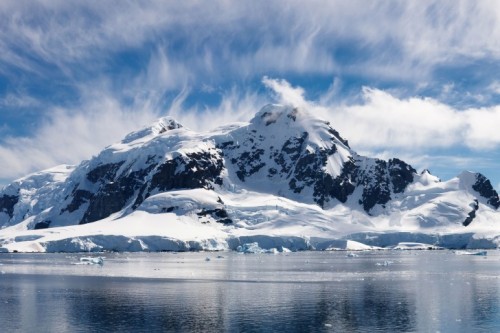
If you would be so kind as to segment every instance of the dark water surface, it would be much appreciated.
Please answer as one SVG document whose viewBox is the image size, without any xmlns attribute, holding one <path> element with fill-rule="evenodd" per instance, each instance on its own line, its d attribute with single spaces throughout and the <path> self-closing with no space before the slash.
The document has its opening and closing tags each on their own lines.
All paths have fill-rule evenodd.
<svg viewBox="0 0 500 333">
<path fill-rule="evenodd" d="M 272 255 L 268 254 L 245 255 L 234 253 L 172 253 L 106 254 L 104 265 L 75 265 L 81 256 L 64 254 L 0 254 L 0 332 L 335 332 L 500 332 L 500 251 L 489 251 L 487 257 L 460 256 L 448 251 L 393 251 L 388 252 L 359 253 L 357 257 L 347 257 L 345 252 L 308 252 Z"/>
</svg>

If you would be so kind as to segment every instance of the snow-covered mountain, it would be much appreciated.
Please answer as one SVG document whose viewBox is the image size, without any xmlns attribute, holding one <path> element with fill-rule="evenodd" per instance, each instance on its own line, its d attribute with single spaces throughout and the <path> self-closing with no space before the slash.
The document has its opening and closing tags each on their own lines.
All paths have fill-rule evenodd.
<svg viewBox="0 0 500 333">
<path fill-rule="evenodd" d="M 443 182 L 426 170 L 419 173 L 411 166 L 396 158 L 387 161 L 358 155 L 329 123 L 315 117 L 303 109 L 280 105 L 268 105 L 261 109 L 250 122 L 228 125 L 206 133 L 195 133 L 170 118 L 162 118 L 150 126 L 128 135 L 120 142 L 109 146 L 96 156 L 76 167 L 60 166 L 19 179 L 0 191 L 0 247 L 21 251 L 136 250 L 173 250 L 234 248 L 246 242 L 257 241 L 261 247 L 289 247 L 293 249 L 324 248 L 333 246 L 348 247 L 424 239 L 433 244 L 455 247 L 497 247 L 500 242 L 500 199 L 488 179 L 479 173 L 464 172 L 452 180 Z"/>
</svg>

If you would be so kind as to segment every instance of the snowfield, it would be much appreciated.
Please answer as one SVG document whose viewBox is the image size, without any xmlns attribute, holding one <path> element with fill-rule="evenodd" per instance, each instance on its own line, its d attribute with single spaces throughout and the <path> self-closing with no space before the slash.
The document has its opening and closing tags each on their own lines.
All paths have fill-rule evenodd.
<svg viewBox="0 0 500 333">
<path fill-rule="evenodd" d="M 167 116 L 148 127 L 128 135 L 120 142 L 107 147 L 97 156 L 76 166 L 64 165 L 30 175 L 15 181 L 0 191 L 0 252 L 50 252 L 234 250 L 247 253 L 276 252 L 307 250 L 368 250 L 382 248 L 405 249 L 452 248 L 498 248 L 500 244 L 500 216 L 498 195 L 484 175 L 466 171 L 449 181 L 441 181 L 426 170 L 419 173 L 406 163 L 396 159 L 384 161 L 358 155 L 328 123 L 314 117 L 305 110 L 279 105 L 267 105 L 250 122 L 224 126 L 207 133 L 194 133 Z"/>
</svg>

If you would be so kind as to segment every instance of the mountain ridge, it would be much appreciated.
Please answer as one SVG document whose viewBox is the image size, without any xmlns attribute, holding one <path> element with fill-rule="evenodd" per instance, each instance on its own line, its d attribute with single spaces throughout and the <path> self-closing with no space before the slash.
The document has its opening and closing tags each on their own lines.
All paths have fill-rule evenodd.
<svg viewBox="0 0 500 333">
<path fill-rule="evenodd" d="M 369 232 L 391 230 L 395 228 L 442 232 L 462 228 L 491 229 L 496 238 L 494 221 L 498 216 L 500 201 L 497 193 L 483 174 L 464 172 L 450 181 L 442 182 L 425 170 L 419 174 L 412 166 L 396 157 L 387 161 L 361 156 L 350 148 L 348 142 L 327 122 L 315 117 L 305 109 L 284 105 L 271 104 L 264 107 L 247 123 L 222 127 L 209 133 L 195 133 L 168 116 L 161 118 L 150 126 L 129 134 L 121 141 L 107 147 L 97 155 L 75 167 L 65 166 L 34 174 L 14 182 L 0 191 L 0 227 L 5 235 L 11 229 L 17 232 L 89 224 L 104 221 L 128 219 L 139 211 L 192 222 L 213 225 L 217 233 L 232 235 L 262 228 L 262 218 L 278 234 L 288 228 L 284 217 L 270 212 L 267 206 L 261 212 L 234 209 L 239 204 L 243 206 L 247 193 L 277 201 L 276 208 L 285 200 L 287 207 L 309 205 L 318 223 L 309 236 L 320 237 L 322 227 L 328 237 L 344 236 L 352 231 Z M 212 194 L 210 203 L 200 198 L 204 190 Z M 16 243 L 6 236 L 3 242 Z M 226 202 L 233 201 L 233 207 L 227 207 Z M 305 212 L 301 218 L 308 220 Z M 294 208 L 295 215 L 302 215 Z M 192 199 L 185 191 L 191 191 Z M 357 224 L 364 226 L 356 229 Z"/>
</svg>

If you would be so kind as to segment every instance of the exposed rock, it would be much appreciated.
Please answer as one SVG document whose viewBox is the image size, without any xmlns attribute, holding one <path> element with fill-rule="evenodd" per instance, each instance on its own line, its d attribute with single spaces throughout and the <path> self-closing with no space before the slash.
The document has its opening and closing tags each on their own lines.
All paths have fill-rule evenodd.
<svg viewBox="0 0 500 333">
<path fill-rule="evenodd" d="M 164 118 L 162 122 L 161 120 L 158 124 L 159 129 L 158 130 L 158 134 L 162 134 L 168 131 L 181 128 L 184 127 L 179 123 L 177 122 L 173 119 L 168 119 Z"/>
<path fill-rule="evenodd" d="M 468 226 L 474 219 L 476 216 L 476 212 L 479 208 L 479 204 L 477 199 L 473 200 L 475 201 L 471 205 L 473 209 L 469 212 L 467 217 L 463 223 L 461 223 L 465 226 Z"/>
<path fill-rule="evenodd" d="M 405 189 L 414 179 L 414 175 L 416 174 L 416 170 L 408 164 L 396 158 L 394 159 L 390 159 L 388 163 L 389 174 L 393 188 L 394 193 L 402 193 Z"/>
<path fill-rule="evenodd" d="M 219 223 L 226 224 L 232 224 L 233 222 L 229 217 L 229 216 L 226 210 L 222 208 L 218 208 L 214 209 L 203 209 L 199 212 L 196 214 L 200 217 L 210 216 Z"/>
<path fill-rule="evenodd" d="M 110 181 L 114 179 L 118 170 L 123 164 L 125 162 L 121 162 L 117 163 L 100 165 L 95 168 L 89 172 L 87 174 L 87 179 L 94 183 L 98 182 L 98 181 L 102 182 L 106 182 Z"/>
<path fill-rule="evenodd" d="M 72 200 L 68 206 L 62 209 L 60 213 L 61 214 L 67 211 L 71 213 L 77 210 L 82 206 L 80 205 L 87 203 L 92 199 L 93 195 L 92 193 L 86 190 L 78 189 L 77 190 L 76 186 L 72 193 Z"/>
<path fill-rule="evenodd" d="M 265 166 L 265 163 L 261 161 L 261 157 L 264 153 L 264 149 L 258 149 L 251 151 L 246 151 L 244 152 L 236 158 L 231 158 L 231 163 L 238 167 L 236 174 L 241 181 L 245 181 L 245 178 L 250 176 L 256 173 Z"/>
<path fill-rule="evenodd" d="M 369 214 L 391 214 L 391 210 L 383 208 L 394 199 L 406 204 L 404 194 L 409 185 L 418 180 L 418 186 L 431 186 L 440 180 L 424 172 L 420 177 L 410 165 L 396 158 L 386 161 L 360 156 L 350 149 L 346 140 L 326 122 L 315 118 L 303 110 L 286 106 L 271 105 L 264 108 L 248 124 L 223 127 L 211 133 L 195 133 L 188 130 L 177 130 L 183 126 L 168 118 L 163 118 L 151 126 L 130 134 L 118 144 L 110 146 L 102 153 L 77 167 L 67 181 L 47 182 L 51 178 L 23 179 L 23 200 L 19 204 L 18 187 L 12 187 L 7 191 L 0 192 L 0 211 L 3 225 L 13 225 L 12 216 L 21 221 L 30 216 L 36 217 L 29 226 L 37 229 L 65 225 L 71 220 L 82 224 L 104 219 L 115 213 L 126 215 L 137 208 L 149 197 L 172 190 L 201 189 L 215 190 L 217 195 L 225 196 L 223 191 L 231 191 L 237 194 L 246 191 L 284 197 L 329 209 L 340 203 L 346 203 L 346 209 Z M 500 205 L 500 200 L 490 181 L 480 174 L 468 173 L 462 184 L 475 184 L 471 187 L 478 193 L 472 193 L 481 203 L 486 203 L 497 209 Z M 198 212 L 201 220 L 228 224 L 233 223 L 223 208 L 210 208 Z M 166 201 L 152 208 L 153 213 L 178 213 L 177 203 Z M 464 209 L 469 203 L 458 198 L 450 207 L 450 217 L 463 216 Z M 480 204 L 476 203 L 466 219 L 462 223 L 467 227 L 474 219 Z M 38 190 L 35 186 L 42 186 L 34 200 L 28 197 Z M 426 204 L 414 199 L 406 208 L 414 204 Z M 217 203 L 224 207 L 224 202 L 218 197 Z M 459 190 L 472 192 L 468 186 Z"/>
<path fill-rule="evenodd" d="M 124 175 L 122 175 L 113 181 L 102 184 L 98 191 L 91 197 L 89 206 L 79 224 L 83 224 L 96 221 L 104 218 L 125 208 L 134 195 L 145 183 L 145 176 L 154 168 L 150 166 L 147 168 L 142 170 L 134 171 Z"/>
<path fill-rule="evenodd" d="M 156 189 L 159 191 L 166 191 L 174 189 L 212 188 L 213 184 L 222 185 L 222 180 L 221 175 L 224 165 L 222 158 L 217 150 L 206 151 L 186 154 L 187 155 L 179 155 L 172 159 L 166 161 L 158 167 L 157 171 L 153 176 L 149 188 L 151 190 Z"/>
<path fill-rule="evenodd" d="M 19 197 L 20 196 L 14 195 L 8 195 L 4 194 L 4 195 L 0 197 L 0 212 L 4 212 L 5 213 L 11 218 L 13 217 L 14 210 L 14 206 L 18 203 Z"/>
<path fill-rule="evenodd" d="M 51 221 L 49 220 L 45 220 L 47 221 L 43 221 L 35 224 L 34 228 L 35 230 L 40 229 L 44 229 L 49 228 L 49 227 L 51 223 Z"/>
<path fill-rule="evenodd" d="M 374 166 L 370 167 L 366 171 L 362 173 L 358 181 L 363 187 L 362 199 L 360 203 L 366 212 L 368 212 L 377 204 L 386 204 L 391 198 L 391 192 L 389 184 L 390 182 L 390 178 L 388 173 L 387 162 L 382 160 L 377 159 Z"/>
<path fill-rule="evenodd" d="M 322 207 L 333 197 L 343 203 L 347 201 L 348 196 L 354 192 L 355 188 L 354 182 L 356 181 L 357 173 L 358 169 L 352 161 L 347 161 L 343 166 L 341 175 L 335 178 L 328 174 L 321 173 L 317 174 L 316 180 L 314 184 L 314 193 L 313 193 L 315 201 Z M 322 169 L 317 169 L 317 172 Z"/>
<path fill-rule="evenodd" d="M 487 199 L 487 203 L 496 209 L 500 208 L 500 200 L 498 194 L 491 184 L 489 180 L 482 174 L 478 173 L 476 176 L 476 183 L 471 187 L 476 191 L 483 197 Z"/>
</svg>

